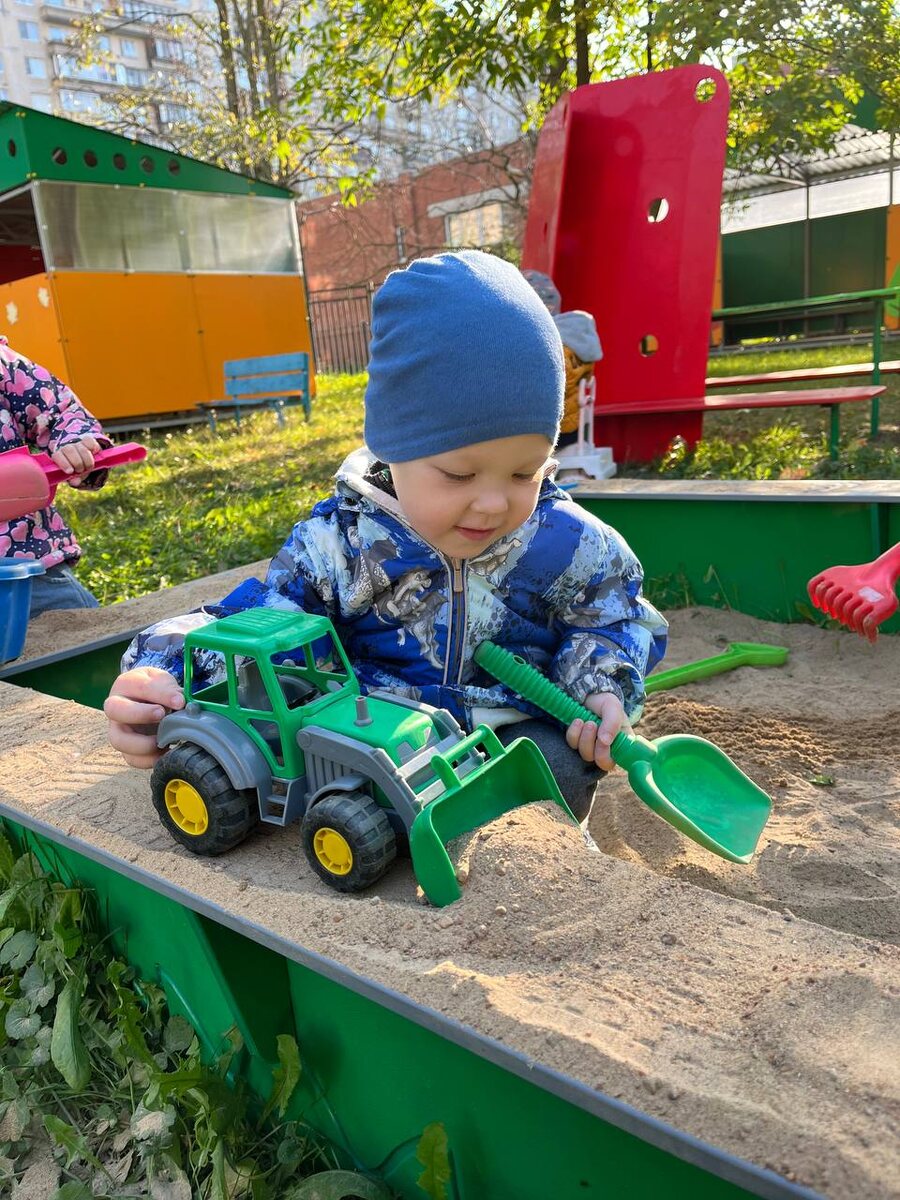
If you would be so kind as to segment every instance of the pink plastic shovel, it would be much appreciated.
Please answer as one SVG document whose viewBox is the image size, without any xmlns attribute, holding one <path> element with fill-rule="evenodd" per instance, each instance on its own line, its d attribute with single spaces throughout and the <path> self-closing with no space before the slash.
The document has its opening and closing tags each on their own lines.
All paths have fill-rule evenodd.
<svg viewBox="0 0 900 1200">
<path fill-rule="evenodd" d="M 808 583 L 808 592 L 814 605 L 874 644 L 877 638 L 877 626 L 890 617 L 898 608 L 895 586 L 900 576 L 900 542 L 871 563 L 849 566 L 830 567 L 821 572 Z"/>
<path fill-rule="evenodd" d="M 69 477 L 48 455 L 41 453 L 32 454 L 27 447 L 18 447 L 0 454 L 0 520 L 10 521 L 44 507 L 52 502 L 59 484 Z M 94 469 L 107 468 L 144 460 L 147 452 L 145 447 L 136 443 L 127 443 L 101 450 L 94 455 Z"/>
</svg>

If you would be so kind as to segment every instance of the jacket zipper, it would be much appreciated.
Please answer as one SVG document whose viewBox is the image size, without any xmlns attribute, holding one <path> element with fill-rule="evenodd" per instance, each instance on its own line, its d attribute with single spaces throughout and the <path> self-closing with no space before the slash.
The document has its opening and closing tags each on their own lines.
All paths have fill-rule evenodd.
<svg viewBox="0 0 900 1200">
<path fill-rule="evenodd" d="M 458 559 L 445 559 L 451 584 L 450 597 L 449 632 L 443 682 L 446 686 L 451 679 L 458 685 L 461 680 L 467 618 L 465 592 L 465 563 Z"/>
</svg>

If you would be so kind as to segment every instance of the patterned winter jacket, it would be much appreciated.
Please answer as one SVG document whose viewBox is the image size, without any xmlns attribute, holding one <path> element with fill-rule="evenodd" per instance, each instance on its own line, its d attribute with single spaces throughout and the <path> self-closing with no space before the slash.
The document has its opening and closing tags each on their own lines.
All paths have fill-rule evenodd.
<svg viewBox="0 0 900 1200">
<path fill-rule="evenodd" d="M 481 721 L 494 727 L 540 713 L 476 667 L 472 652 L 487 638 L 524 657 L 580 701 L 593 692 L 613 692 L 622 699 L 629 715 L 638 715 L 644 697 L 643 676 L 664 656 L 667 622 L 641 595 L 642 567 L 622 538 L 549 481 L 543 483 L 536 510 L 522 526 L 469 560 L 446 559 L 409 527 L 396 500 L 364 450 L 349 456 L 338 473 L 335 495 L 316 505 L 309 519 L 298 524 L 270 565 L 265 583 L 249 580 L 218 605 L 156 624 L 136 637 L 123 658 L 122 669 L 156 665 L 183 681 L 181 654 L 185 631 L 228 613 L 253 606 L 292 608 L 329 615 L 365 689 L 384 688 L 448 710 L 469 729 Z M 194 662 L 197 687 L 206 686 L 222 678 L 222 667 L 211 654 Z"/>
<path fill-rule="evenodd" d="M 10 348 L 5 337 L 0 337 L 0 452 L 26 445 L 49 454 L 90 434 L 103 446 L 110 444 L 99 423 L 80 403 L 72 391 L 48 371 Z M 49 569 L 63 562 L 74 563 L 82 553 L 74 536 L 55 507 L 50 506 L 11 522 L 0 521 L 0 558 L 38 559 Z M 94 489 L 104 486 L 109 471 L 102 469 L 89 474 L 79 488 Z"/>
</svg>

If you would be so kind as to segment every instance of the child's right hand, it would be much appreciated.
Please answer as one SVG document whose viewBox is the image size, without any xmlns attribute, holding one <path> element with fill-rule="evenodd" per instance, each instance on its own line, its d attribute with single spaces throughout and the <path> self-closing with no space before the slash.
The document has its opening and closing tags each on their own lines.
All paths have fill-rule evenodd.
<svg viewBox="0 0 900 1200">
<path fill-rule="evenodd" d="M 170 673 L 154 667 L 139 667 L 118 675 L 104 704 L 104 711 L 108 719 L 108 739 L 111 745 L 121 753 L 130 766 L 150 770 L 163 753 L 157 745 L 156 729 L 167 711 L 184 708 L 184 697 L 180 685 Z"/>
</svg>

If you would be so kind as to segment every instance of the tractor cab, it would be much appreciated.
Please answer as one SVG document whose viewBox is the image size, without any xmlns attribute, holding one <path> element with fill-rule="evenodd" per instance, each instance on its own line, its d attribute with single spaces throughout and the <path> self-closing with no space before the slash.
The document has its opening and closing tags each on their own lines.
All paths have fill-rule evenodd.
<svg viewBox="0 0 900 1200">
<path fill-rule="evenodd" d="M 270 609 L 248 609 L 188 633 L 185 642 L 185 700 L 207 711 L 221 713 L 247 733 L 264 754 L 275 777 L 295 778 L 304 773 L 303 756 L 296 744 L 296 732 L 303 726 L 321 718 L 322 712 L 339 698 L 359 695 L 359 684 L 328 618 Z M 211 684 L 195 682 L 212 677 Z"/>
</svg>

